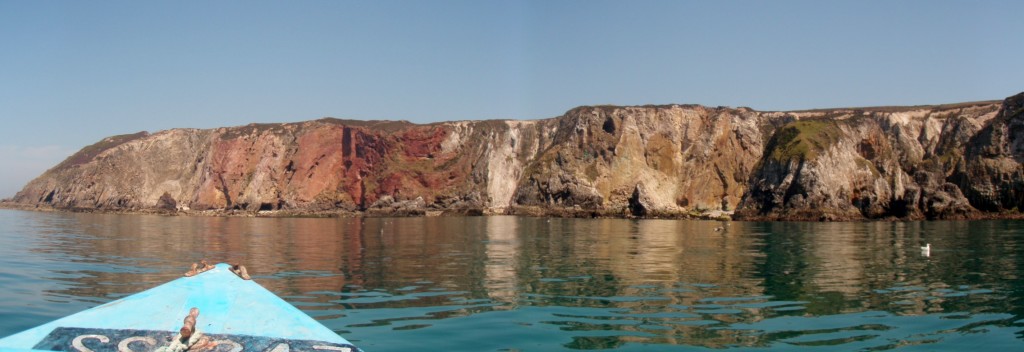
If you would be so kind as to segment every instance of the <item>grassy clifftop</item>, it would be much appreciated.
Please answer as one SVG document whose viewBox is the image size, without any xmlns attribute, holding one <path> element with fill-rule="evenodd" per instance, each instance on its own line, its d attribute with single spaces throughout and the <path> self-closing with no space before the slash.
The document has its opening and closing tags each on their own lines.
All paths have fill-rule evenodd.
<svg viewBox="0 0 1024 352">
<path fill-rule="evenodd" d="M 781 127 L 773 136 L 769 142 L 766 149 L 772 159 L 779 162 L 786 162 L 793 159 L 806 160 L 814 160 L 831 145 L 839 140 L 842 133 L 837 122 L 833 120 L 813 119 L 792 122 Z"/>
<path fill-rule="evenodd" d="M 60 169 L 67 168 L 86 163 L 92 160 L 101 153 L 105 151 L 131 141 L 149 136 L 149 133 L 145 131 L 130 134 L 118 135 L 106 138 L 96 143 L 85 147 L 78 152 L 69 157 L 53 168 Z"/>
</svg>

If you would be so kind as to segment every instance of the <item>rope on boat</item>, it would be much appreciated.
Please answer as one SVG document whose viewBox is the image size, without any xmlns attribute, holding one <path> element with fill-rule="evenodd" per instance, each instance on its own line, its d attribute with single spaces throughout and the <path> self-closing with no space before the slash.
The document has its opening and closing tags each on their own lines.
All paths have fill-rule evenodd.
<svg viewBox="0 0 1024 352">
<path fill-rule="evenodd" d="M 191 277 L 212 269 L 216 266 L 210 265 L 205 259 L 200 261 L 200 263 L 193 263 L 190 270 L 183 275 L 186 277 Z M 246 268 L 239 264 L 235 263 L 230 265 L 230 271 L 232 272 L 244 280 L 251 280 Z"/>
<path fill-rule="evenodd" d="M 218 344 L 233 343 L 238 350 L 242 349 L 233 342 L 220 340 L 214 341 L 196 330 L 197 319 L 199 314 L 199 309 L 193 306 L 189 311 L 188 315 L 183 319 L 183 324 L 179 331 L 179 334 L 173 339 L 169 345 L 160 347 L 155 351 L 162 352 L 173 352 L 196 351 L 213 350 Z M 215 268 L 215 266 L 209 264 L 205 259 L 197 263 L 193 263 L 190 270 L 183 275 L 186 277 L 191 277 Z M 230 270 L 244 280 L 251 280 L 246 268 L 238 263 L 230 265 Z M 237 350 L 233 347 L 232 351 Z"/>
<path fill-rule="evenodd" d="M 237 264 L 232 264 L 230 270 L 244 280 L 251 280 L 251 278 L 247 272 L 246 268 L 245 267 L 241 265 L 236 263 Z"/>
<path fill-rule="evenodd" d="M 197 332 L 195 327 L 199 313 L 199 309 L 193 306 L 183 321 L 183 325 L 180 330 L 178 335 L 173 339 L 169 345 L 156 349 L 157 352 L 173 352 L 196 351 L 211 350 L 217 345 L 216 341 L 211 341 L 209 337 L 204 336 L 201 332 Z"/>
<path fill-rule="evenodd" d="M 201 260 L 200 263 L 193 263 L 190 270 L 183 275 L 186 277 L 190 277 L 209 270 L 215 267 L 212 265 L 208 264 L 206 260 Z"/>
<path fill-rule="evenodd" d="M 183 325 L 180 330 L 180 334 L 183 340 L 186 340 L 192 336 L 195 331 L 196 320 L 199 314 L 199 309 L 193 306 L 190 310 L 188 315 L 184 318 Z"/>
</svg>

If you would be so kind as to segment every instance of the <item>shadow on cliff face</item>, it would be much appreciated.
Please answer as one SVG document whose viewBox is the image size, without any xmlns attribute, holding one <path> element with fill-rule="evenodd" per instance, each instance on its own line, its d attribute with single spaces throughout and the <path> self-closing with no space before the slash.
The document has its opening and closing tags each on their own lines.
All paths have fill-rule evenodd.
<svg viewBox="0 0 1024 352">
<path fill-rule="evenodd" d="M 964 163 L 960 164 L 950 179 L 963 189 L 967 197 L 976 208 L 989 212 L 1019 212 L 1024 206 L 1024 147 L 1024 92 L 1006 99 L 1002 104 L 999 113 L 978 133 L 972 137 L 964 153 Z"/>
</svg>

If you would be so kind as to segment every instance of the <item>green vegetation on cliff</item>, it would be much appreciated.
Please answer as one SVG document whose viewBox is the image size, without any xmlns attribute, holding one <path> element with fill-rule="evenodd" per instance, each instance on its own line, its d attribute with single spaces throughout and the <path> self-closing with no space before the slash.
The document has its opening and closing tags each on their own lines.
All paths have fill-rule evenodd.
<svg viewBox="0 0 1024 352">
<path fill-rule="evenodd" d="M 841 131 L 838 124 L 833 120 L 814 119 L 795 121 L 783 126 L 774 134 L 768 144 L 766 149 L 773 160 L 780 162 L 785 162 L 797 158 L 801 160 L 813 160 L 841 137 Z"/>
</svg>

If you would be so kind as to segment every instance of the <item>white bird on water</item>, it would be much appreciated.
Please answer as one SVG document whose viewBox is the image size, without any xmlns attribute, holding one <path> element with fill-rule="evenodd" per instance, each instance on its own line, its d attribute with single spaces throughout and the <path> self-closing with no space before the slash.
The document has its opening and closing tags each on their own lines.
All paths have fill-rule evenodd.
<svg viewBox="0 0 1024 352">
<path fill-rule="evenodd" d="M 926 245 L 921 247 L 920 246 L 921 252 L 921 254 L 926 257 L 930 257 L 930 243 L 926 243 Z"/>
</svg>

